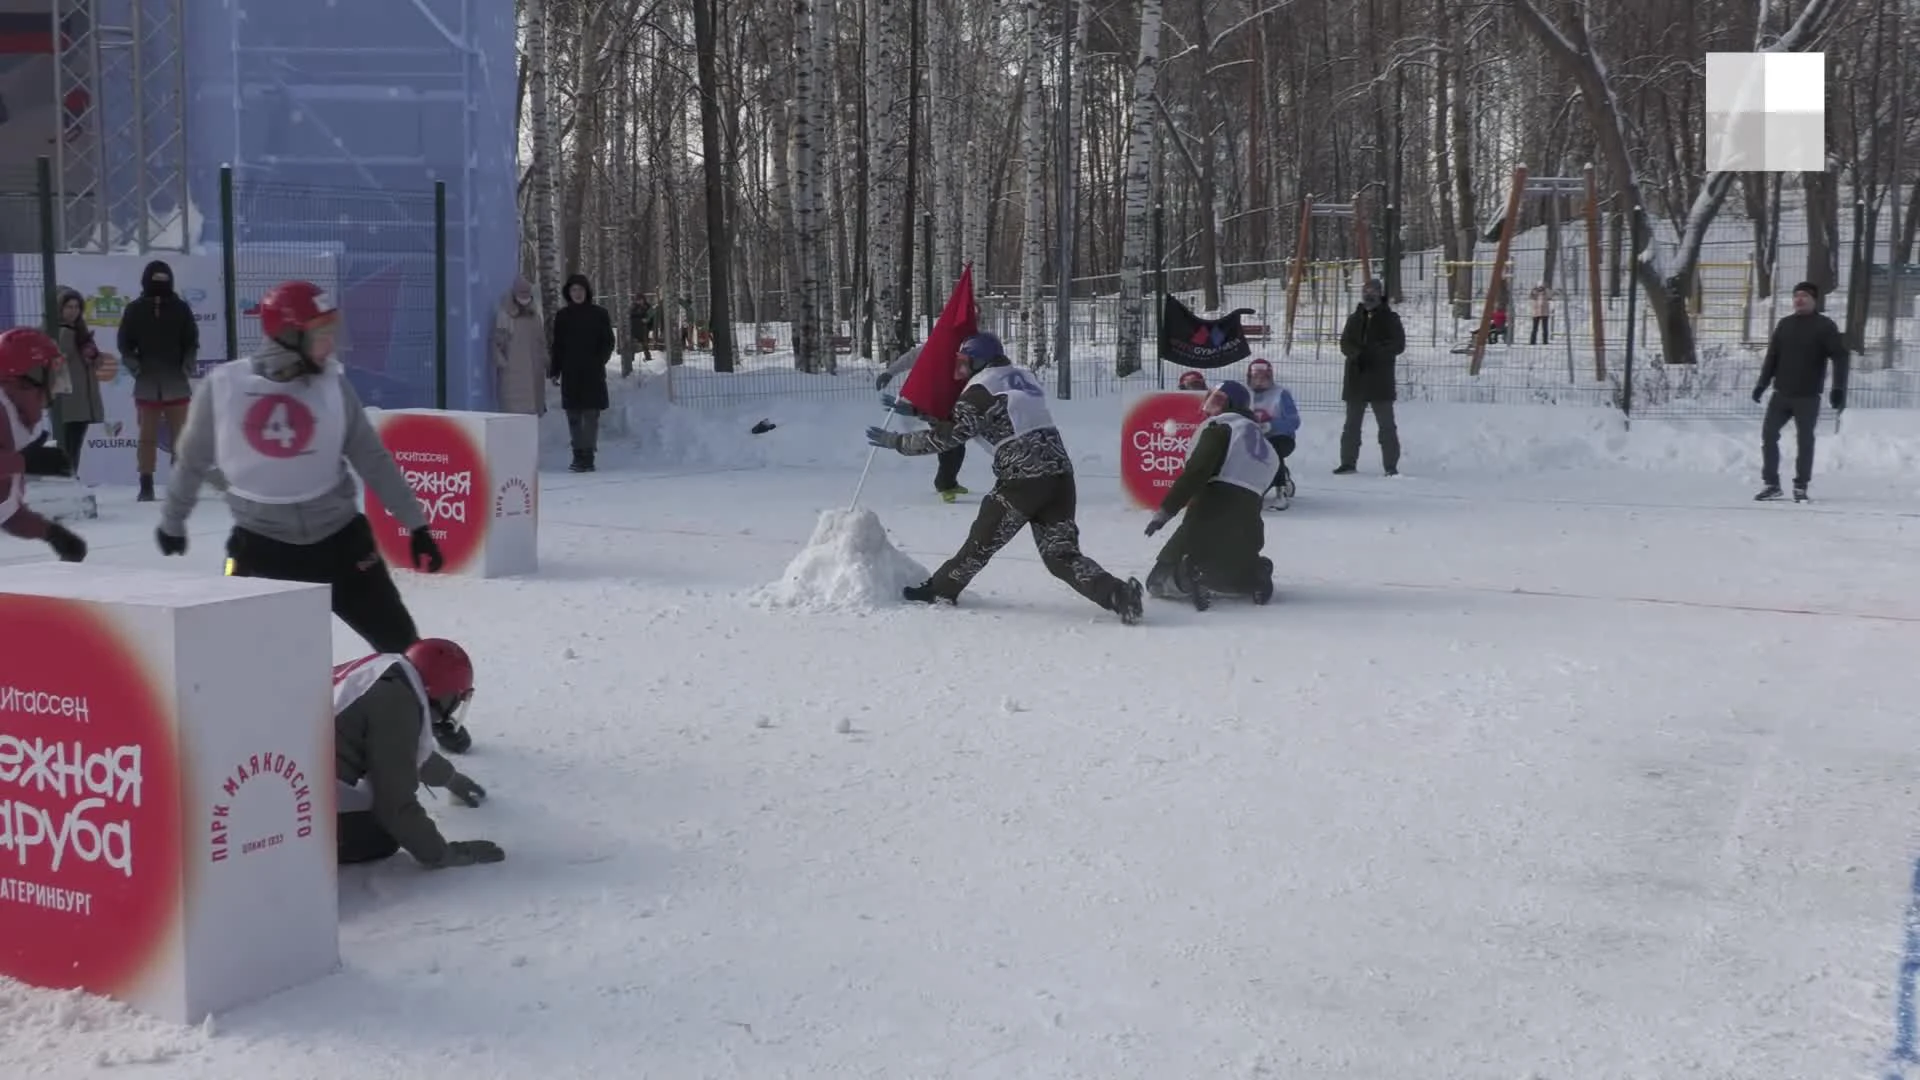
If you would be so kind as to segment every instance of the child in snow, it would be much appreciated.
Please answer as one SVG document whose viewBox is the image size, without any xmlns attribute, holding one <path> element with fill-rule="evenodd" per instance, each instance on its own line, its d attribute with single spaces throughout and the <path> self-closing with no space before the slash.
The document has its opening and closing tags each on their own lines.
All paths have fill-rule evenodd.
<svg viewBox="0 0 1920 1080">
<path fill-rule="evenodd" d="M 1263 425 L 1266 436 L 1280 462 L 1273 485 L 1269 490 L 1278 493 L 1278 509 L 1285 509 L 1294 493 L 1294 486 L 1286 461 L 1296 447 L 1296 436 L 1301 423 L 1301 417 L 1295 399 L 1288 389 L 1276 383 L 1272 365 L 1265 358 L 1256 358 L 1248 366 L 1248 385 L 1252 395 L 1251 416 L 1257 424 Z"/>
</svg>

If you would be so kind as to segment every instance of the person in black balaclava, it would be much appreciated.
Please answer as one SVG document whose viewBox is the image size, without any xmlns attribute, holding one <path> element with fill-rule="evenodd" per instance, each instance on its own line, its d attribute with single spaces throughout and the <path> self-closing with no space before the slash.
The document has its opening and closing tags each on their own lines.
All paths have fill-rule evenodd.
<svg viewBox="0 0 1920 1080">
<path fill-rule="evenodd" d="M 196 367 L 200 340 L 193 310 L 175 291 L 172 268 L 159 259 L 146 265 L 141 278 L 141 295 L 126 306 L 121 318 L 117 341 L 122 360 L 134 377 L 134 396 L 138 418 L 137 458 L 140 488 L 138 501 L 154 501 L 154 480 L 160 423 L 166 423 L 171 443 L 181 439 L 193 390 L 189 380 Z"/>
</svg>

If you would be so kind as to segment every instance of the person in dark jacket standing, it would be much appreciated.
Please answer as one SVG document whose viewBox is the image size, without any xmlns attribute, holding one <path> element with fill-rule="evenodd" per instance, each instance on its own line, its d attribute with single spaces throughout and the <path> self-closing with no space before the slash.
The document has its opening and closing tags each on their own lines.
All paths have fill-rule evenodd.
<svg viewBox="0 0 1920 1080">
<path fill-rule="evenodd" d="M 140 487 L 139 501 L 154 501 L 153 481 L 161 422 L 166 424 L 171 442 L 178 444 L 185 425 L 192 392 L 190 377 L 196 368 L 200 339 L 193 309 L 175 291 L 172 268 L 166 262 L 157 260 L 146 265 L 141 278 L 141 295 L 124 308 L 117 337 L 121 359 L 134 376 L 134 395 L 138 419 L 137 461 Z"/>
<path fill-rule="evenodd" d="M 1394 411 L 1397 394 L 1395 362 L 1406 346 L 1401 318 L 1385 302 L 1383 284 L 1375 278 L 1365 284 L 1361 303 L 1346 321 L 1340 343 L 1345 360 L 1342 396 L 1346 411 L 1336 475 L 1353 474 L 1357 469 L 1365 414 L 1370 406 L 1376 419 L 1384 474 L 1395 477 L 1401 452 Z"/>
<path fill-rule="evenodd" d="M 1795 424 L 1797 438 L 1794 501 L 1806 502 L 1815 449 L 1815 430 L 1820 408 L 1820 394 L 1826 386 L 1829 360 L 1833 366 L 1833 387 L 1828 393 L 1829 403 L 1836 412 L 1845 410 L 1850 358 L 1840 328 L 1819 309 L 1819 288 L 1811 282 L 1801 282 L 1793 288 L 1793 313 L 1780 320 L 1772 334 L 1752 400 L 1759 404 L 1769 387 L 1774 391 L 1766 406 L 1762 432 L 1763 488 L 1755 497 L 1758 502 L 1782 497 L 1779 470 L 1779 437 L 1789 418 Z"/>
<path fill-rule="evenodd" d="M 1249 596 L 1256 604 L 1268 604 L 1273 594 L 1272 563 L 1261 554 L 1264 544 L 1263 495 L 1278 479 L 1282 458 L 1268 439 L 1266 425 L 1253 417 L 1253 391 L 1237 381 L 1224 381 L 1209 394 L 1201 409 L 1208 418 L 1198 431 L 1180 474 L 1144 530 L 1151 537 L 1185 509 L 1185 518 L 1157 557 L 1145 587 L 1159 599 L 1188 598 L 1198 610 L 1206 610 L 1214 593 Z"/>
<path fill-rule="evenodd" d="M 567 416 L 573 452 L 570 472 L 594 472 L 600 415 L 609 405 L 606 365 L 618 346 L 613 325 L 607 310 L 594 303 L 591 284 L 585 275 L 576 274 L 566 279 L 564 306 L 554 316 L 551 338 L 549 376 L 561 389 L 562 407 Z"/>
</svg>

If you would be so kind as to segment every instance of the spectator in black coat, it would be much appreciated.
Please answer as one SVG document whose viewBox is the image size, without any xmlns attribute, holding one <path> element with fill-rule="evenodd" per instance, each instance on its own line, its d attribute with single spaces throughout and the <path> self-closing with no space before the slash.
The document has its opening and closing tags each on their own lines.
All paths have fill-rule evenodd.
<svg viewBox="0 0 1920 1080">
<path fill-rule="evenodd" d="M 1779 436 L 1790 418 L 1796 426 L 1797 446 L 1794 500 L 1806 501 L 1815 448 L 1815 428 L 1819 413 L 1820 395 L 1826 386 L 1829 361 L 1833 364 L 1833 386 L 1827 397 L 1836 413 L 1846 408 L 1850 358 L 1842 333 L 1833 320 L 1819 311 L 1819 288 L 1811 281 L 1796 284 L 1792 297 L 1794 312 L 1781 320 L 1773 331 L 1752 399 L 1759 404 L 1770 385 L 1774 393 L 1767 403 L 1762 432 L 1763 486 L 1755 500 L 1770 500 L 1782 497 L 1779 472 Z"/>
<path fill-rule="evenodd" d="M 607 365 L 618 345 L 609 312 L 594 302 L 591 284 L 585 275 L 575 274 L 566 280 L 564 306 L 554 315 L 550 349 L 549 377 L 560 386 L 563 411 L 567 414 L 573 452 L 572 472 L 594 472 L 600 414 L 609 406 Z"/>
<path fill-rule="evenodd" d="M 1393 405 L 1397 397 L 1396 361 L 1407 345 L 1401 318 L 1386 303 L 1382 283 L 1376 279 L 1365 283 L 1362 302 L 1347 319 L 1340 341 L 1345 363 L 1342 396 L 1346 412 L 1340 444 L 1340 462 L 1334 473 L 1342 475 L 1356 472 L 1365 415 L 1370 406 L 1376 419 L 1384 474 L 1395 476 L 1401 451 Z"/>
<path fill-rule="evenodd" d="M 153 474 L 156 467 L 159 425 L 165 421 L 171 442 L 177 443 L 184 428 L 192 392 L 190 380 L 196 368 L 200 339 L 193 309 L 175 292 L 173 271 L 167 262 L 155 260 L 143 269 L 140 296 L 128 304 L 122 313 L 117 340 L 122 362 L 135 377 L 134 392 L 138 421 L 137 461 L 141 501 L 154 501 Z"/>
</svg>

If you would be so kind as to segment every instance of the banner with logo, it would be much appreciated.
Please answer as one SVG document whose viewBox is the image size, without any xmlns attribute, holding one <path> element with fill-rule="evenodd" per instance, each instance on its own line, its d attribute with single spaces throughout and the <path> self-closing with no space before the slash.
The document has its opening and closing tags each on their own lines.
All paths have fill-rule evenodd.
<svg viewBox="0 0 1920 1080">
<path fill-rule="evenodd" d="M 431 532 L 445 559 L 443 573 L 490 577 L 529 573 L 537 570 L 538 420 L 527 415 L 416 410 L 369 410 L 382 438 L 425 511 Z M 368 489 L 365 493 L 366 510 L 382 555 L 393 567 L 412 568 L 411 538 L 404 524 Z"/>
<path fill-rule="evenodd" d="M 1121 436 L 1121 476 L 1124 490 L 1138 508 L 1157 509 L 1183 469 L 1196 431 L 1206 420 L 1201 408 L 1207 394 L 1196 391 L 1161 391 L 1147 394 L 1134 403 L 1123 417 Z"/>
<path fill-rule="evenodd" d="M 224 282 L 221 257 L 167 253 L 156 255 L 56 255 L 57 285 L 80 292 L 85 301 L 85 316 L 102 354 L 99 374 L 104 421 L 90 429 L 82 453 L 80 479 L 85 485 L 137 483 L 138 410 L 133 401 L 133 377 L 121 362 L 117 339 L 123 311 L 139 295 L 142 270 L 156 258 L 173 268 L 176 293 L 193 309 L 201 341 L 195 380 L 209 367 L 227 360 Z M 239 340 L 243 356 L 260 344 L 257 300 L 264 289 L 281 280 L 306 279 L 330 290 L 338 289 L 338 261 L 331 249 L 294 247 L 263 249 L 242 246 L 250 283 L 260 283 L 237 297 L 241 314 Z M 16 315 L 41 309 L 38 256 L 12 256 L 12 309 Z M 165 485 L 174 435 L 162 422 L 157 433 L 156 484 Z"/>
</svg>

